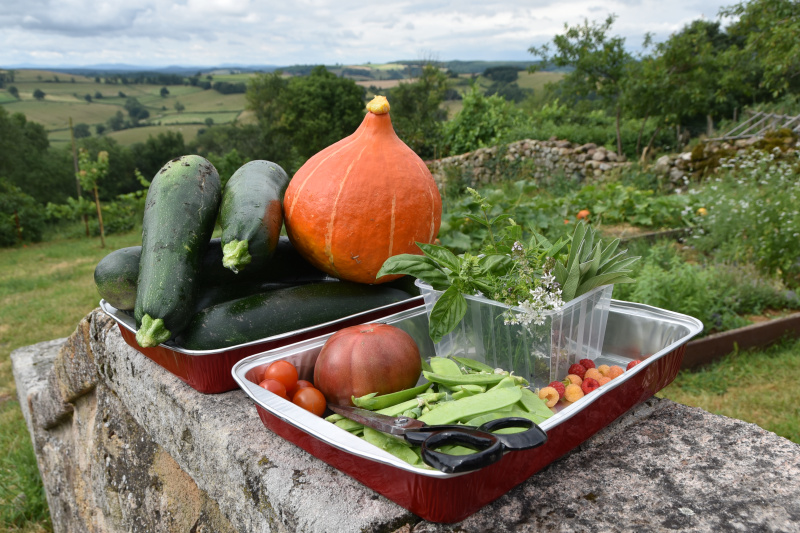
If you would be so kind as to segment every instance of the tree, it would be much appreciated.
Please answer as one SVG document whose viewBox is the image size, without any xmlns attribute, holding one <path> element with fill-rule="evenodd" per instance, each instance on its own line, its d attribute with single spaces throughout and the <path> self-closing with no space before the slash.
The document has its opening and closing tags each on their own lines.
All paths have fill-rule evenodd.
<svg viewBox="0 0 800 533">
<path fill-rule="evenodd" d="M 100 91 L 96 91 L 94 95 L 94 98 L 97 99 L 102 99 L 103 97 L 102 93 Z"/>
<path fill-rule="evenodd" d="M 8 89 L 9 94 L 10 94 L 15 98 L 19 99 L 19 92 L 17 87 L 15 86 L 9 86 Z"/>
<path fill-rule="evenodd" d="M 745 63 L 738 60 L 738 43 L 728 35 L 721 31 L 719 23 L 702 20 L 696 20 L 670 36 L 666 41 L 655 45 L 652 54 L 642 57 L 640 61 L 629 64 L 624 85 L 624 105 L 632 115 L 646 120 L 650 117 L 656 117 L 660 124 L 659 129 L 667 126 L 688 127 L 696 133 L 706 130 L 711 133 L 715 116 L 729 116 L 734 109 L 753 100 L 759 74 Z M 649 49 L 649 39 L 645 44 Z M 637 153 L 640 147 L 637 142 Z"/>
<path fill-rule="evenodd" d="M 76 138 L 82 138 L 89 137 L 91 134 L 90 129 L 88 124 L 84 123 L 79 123 L 74 126 L 73 130 Z"/>
<path fill-rule="evenodd" d="M 168 87 L 162 87 L 160 90 L 160 94 L 162 98 L 165 98 L 170 94 L 168 89 L 166 88 Z"/>
<path fill-rule="evenodd" d="M 46 95 L 43 91 L 37 88 L 33 93 L 33 95 L 35 99 L 40 101 L 44 99 Z"/>
<path fill-rule="evenodd" d="M 109 118 L 107 122 L 110 128 L 114 131 L 119 131 L 125 127 L 125 121 L 124 116 L 122 112 L 118 110 L 115 115 Z"/>
<path fill-rule="evenodd" d="M 185 110 L 185 106 L 179 101 L 176 100 L 174 107 L 178 113 L 180 113 Z"/>
<path fill-rule="evenodd" d="M 48 133 L 41 124 L 29 121 L 22 113 L 9 114 L 4 106 L 0 106 L 0 177 L 6 178 L 11 184 L 19 188 L 25 193 L 35 198 L 37 202 L 44 203 L 48 201 L 63 202 L 70 196 L 74 195 L 75 185 L 72 165 L 63 161 L 60 153 L 49 149 Z"/>
<path fill-rule="evenodd" d="M 101 135 L 105 132 L 106 128 L 106 126 L 102 124 L 97 124 L 96 126 L 95 124 L 95 128 L 97 135 Z"/>
<path fill-rule="evenodd" d="M 214 122 L 213 118 L 209 117 L 207 117 L 204 122 L 207 127 L 211 127 L 214 123 Z"/>
<path fill-rule="evenodd" d="M 605 103 L 615 114 L 616 122 L 617 152 L 622 153 L 620 123 L 622 112 L 622 101 L 620 97 L 623 89 L 622 82 L 627 67 L 634 59 L 624 48 L 625 38 L 607 36 L 616 17 L 611 14 L 603 23 L 591 22 L 585 19 L 583 24 L 571 27 L 565 24 L 565 33 L 555 36 L 553 40 L 556 50 L 552 55 L 547 44 L 540 47 L 529 47 L 529 53 L 542 58 L 541 69 L 548 63 L 561 67 L 569 67 L 573 69 L 562 79 L 561 84 L 568 86 L 571 94 L 583 97 L 595 96 Z"/>
<path fill-rule="evenodd" d="M 101 247 L 105 249 L 104 229 L 101 209 L 98 191 L 98 182 L 104 179 L 108 173 L 109 165 L 109 155 L 107 151 L 102 151 L 98 154 L 97 159 L 93 161 L 90 156 L 88 150 L 82 148 L 79 152 L 79 169 L 77 176 L 84 190 L 92 190 L 96 206 L 101 240 Z"/>
<path fill-rule="evenodd" d="M 388 97 L 390 102 L 392 123 L 399 137 L 422 158 L 434 158 L 441 136 L 441 126 L 447 118 L 446 110 L 441 107 L 448 87 L 448 80 L 445 73 L 431 63 L 427 63 L 423 67 L 416 81 L 412 83 L 402 83 L 389 92 Z"/>
<path fill-rule="evenodd" d="M 482 147 L 492 146 L 502 141 L 505 134 L 518 125 L 521 117 L 513 105 L 498 95 L 485 96 L 474 85 L 472 90 L 464 96 L 462 109 L 454 118 L 444 124 L 443 142 L 445 155 L 454 155 L 472 151 Z"/>
<path fill-rule="evenodd" d="M 128 112 L 131 119 L 134 124 L 137 124 L 139 120 L 143 120 L 149 118 L 149 112 L 144 105 L 139 102 L 137 98 L 133 97 L 128 97 L 124 106 Z"/>
<path fill-rule="evenodd" d="M 506 83 L 511 83 L 518 80 L 519 69 L 511 66 L 500 66 L 496 67 L 492 67 L 485 69 L 483 76 L 495 82 Z"/>
<path fill-rule="evenodd" d="M 250 81 L 246 95 L 248 109 L 254 111 L 259 123 L 264 153 L 291 173 L 310 157 L 324 148 L 353 133 L 363 119 L 364 113 L 364 91 L 351 80 L 338 77 L 322 66 L 312 68 L 310 75 L 284 79 L 280 72 L 258 75 Z"/>
<path fill-rule="evenodd" d="M 89 103 L 93 102 L 92 101 L 92 97 L 91 95 L 87 93 L 84 97 L 85 100 Z"/>
<path fill-rule="evenodd" d="M 739 19 L 728 28 L 728 33 L 743 40 L 743 45 L 737 55 L 738 60 L 746 63 L 757 62 L 764 71 L 759 85 L 772 92 L 773 98 L 787 92 L 797 92 L 800 87 L 800 24 L 800 4 L 795 0 L 749 0 L 721 10 L 720 15 Z"/>
</svg>

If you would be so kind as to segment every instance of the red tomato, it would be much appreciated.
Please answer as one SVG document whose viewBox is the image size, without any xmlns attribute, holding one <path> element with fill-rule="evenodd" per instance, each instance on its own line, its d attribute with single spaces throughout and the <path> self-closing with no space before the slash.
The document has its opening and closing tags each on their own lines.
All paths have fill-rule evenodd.
<svg viewBox="0 0 800 533">
<path fill-rule="evenodd" d="M 272 363 L 266 370 L 262 379 L 266 380 L 269 379 L 275 380 L 283 384 L 286 391 L 294 390 L 298 379 L 298 373 L 294 365 L 287 361 L 283 360 L 279 360 Z"/>
<path fill-rule="evenodd" d="M 295 387 L 291 390 L 287 390 L 287 393 L 291 399 L 296 394 L 298 390 L 309 387 L 313 387 L 313 384 L 311 382 L 304 380 L 297 380 Z"/>
<path fill-rule="evenodd" d="M 283 398 L 288 400 L 288 396 L 286 392 L 286 389 L 282 383 L 273 379 L 265 379 L 260 382 L 259 386 L 282 397 Z"/>
<path fill-rule="evenodd" d="M 293 403 L 306 410 L 309 411 L 318 416 L 322 416 L 326 409 L 327 404 L 324 395 L 317 389 L 313 387 L 306 387 L 298 389 L 293 398 Z"/>
</svg>

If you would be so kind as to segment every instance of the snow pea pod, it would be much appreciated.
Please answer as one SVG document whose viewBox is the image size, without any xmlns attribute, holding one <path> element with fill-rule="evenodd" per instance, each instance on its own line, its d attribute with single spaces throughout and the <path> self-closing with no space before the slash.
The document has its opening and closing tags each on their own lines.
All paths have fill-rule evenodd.
<svg viewBox="0 0 800 533">
<path fill-rule="evenodd" d="M 425 403 L 434 402 L 441 400 L 446 396 L 445 393 L 428 393 L 398 404 L 382 409 L 377 410 L 376 412 L 390 416 L 397 416 L 408 410 L 416 408 Z"/>
<path fill-rule="evenodd" d="M 353 404 L 357 407 L 372 410 L 384 409 L 415 398 L 418 395 L 426 392 L 432 383 L 428 382 L 413 388 L 405 389 L 393 393 L 376 396 L 376 392 L 356 398 L 352 398 Z"/>
<path fill-rule="evenodd" d="M 430 357 L 430 364 L 433 373 L 442 375 L 459 376 L 463 375 L 457 363 L 450 359 L 439 357 Z"/>
<path fill-rule="evenodd" d="M 517 387 L 492 389 L 485 393 L 466 397 L 459 400 L 441 403 L 427 413 L 423 414 L 419 419 L 429 425 L 435 425 L 448 424 L 469 417 L 473 417 L 507 407 L 519 401 L 521 397 L 521 389 Z"/>
<path fill-rule="evenodd" d="M 465 374 L 457 376 L 444 375 L 422 371 L 424 376 L 428 380 L 449 387 L 453 387 L 459 385 L 471 385 L 492 386 L 497 384 L 505 378 L 510 376 L 507 374 L 490 374 L 486 373 L 472 374 Z M 516 383 L 527 385 L 528 383 L 524 378 L 512 376 Z"/>
<path fill-rule="evenodd" d="M 451 356 L 451 357 L 456 363 L 460 364 L 469 369 L 479 372 L 493 373 L 495 369 L 479 361 L 463 357 Z"/>
</svg>

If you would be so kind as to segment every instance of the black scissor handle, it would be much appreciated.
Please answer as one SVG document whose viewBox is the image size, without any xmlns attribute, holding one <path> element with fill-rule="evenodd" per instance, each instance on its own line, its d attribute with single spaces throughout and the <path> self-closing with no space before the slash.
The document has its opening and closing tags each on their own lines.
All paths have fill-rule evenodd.
<svg viewBox="0 0 800 533">
<path fill-rule="evenodd" d="M 446 473 L 460 473 L 479 469 L 489 465 L 501 459 L 503 455 L 503 445 L 498 436 L 472 428 L 466 428 L 462 426 L 451 429 L 443 429 L 439 425 L 434 432 L 423 432 L 426 437 L 421 444 L 421 456 L 424 462 L 430 466 Z M 436 451 L 435 449 L 447 445 L 462 445 L 475 450 L 475 453 L 463 455 L 452 455 Z"/>
<path fill-rule="evenodd" d="M 493 434 L 500 439 L 505 449 L 510 450 L 522 450 L 534 448 L 544 444 L 547 440 L 547 434 L 536 424 L 530 419 L 519 417 L 507 417 L 489 421 L 478 427 L 478 430 Z M 511 427 L 518 428 L 527 428 L 525 431 L 507 434 L 496 434 L 495 431 Z"/>
</svg>

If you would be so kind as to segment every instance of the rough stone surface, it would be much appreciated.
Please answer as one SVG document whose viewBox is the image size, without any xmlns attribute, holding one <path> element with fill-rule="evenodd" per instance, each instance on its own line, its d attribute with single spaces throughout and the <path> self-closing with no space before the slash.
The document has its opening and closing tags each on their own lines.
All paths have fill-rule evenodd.
<svg viewBox="0 0 800 533">
<path fill-rule="evenodd" d="M 461 175 L 459 179 L 466 179 L 470 186 L 478 186 L 505 179 L 514 173 L 513 165 L 526 163 L 530 166 L 525 170 L 533 179 L 545 179 L 551 177 L 554 172 L 559 172 L 568 177 L 579 179 L 601 176 L 605 173 L 628 165 L 624 157 L 606 149 L 593 144 L 577 145 L 565 140 L 554 139 L 545 141 L 535 140 L 522 140 L 507 145 L 482 148 L 468 153 L 427 162 L 429 167 L 438 185 L 443 187 L 455 172 Z M 602 167 L 584 166 L 588 162 L 603 163 Z"/>
<path fill-rule="evenodd" d="M 249 399 L 240 391 L 216 395 L 199 394 L 125 344 L 110 319 L 96 310 L 76 332 L 85 340 L 53 341 L 18 350 L 12 356 L 20 399 L 31 398 L 29 419 L 56 531 L 257 532 L 395 531 L 413 533 L 535 531 L 800 531 L 800 446 L 756 426 L 654 398 L 629 412 L 575 450 L 459 524 L 433 524 L 424 521 L 265 429 Z M 49 387 L 48 378 L 67 366 L 61 357 L 70 357 L 77 369 L 93 361 L 96 384 L 66 403 L 73 409 L 49 429 L 37 424 L 38 397 Z M 61 350 L 54 358 L 53 353 L 64 344 L 78 351 Z"/>
</svg>

